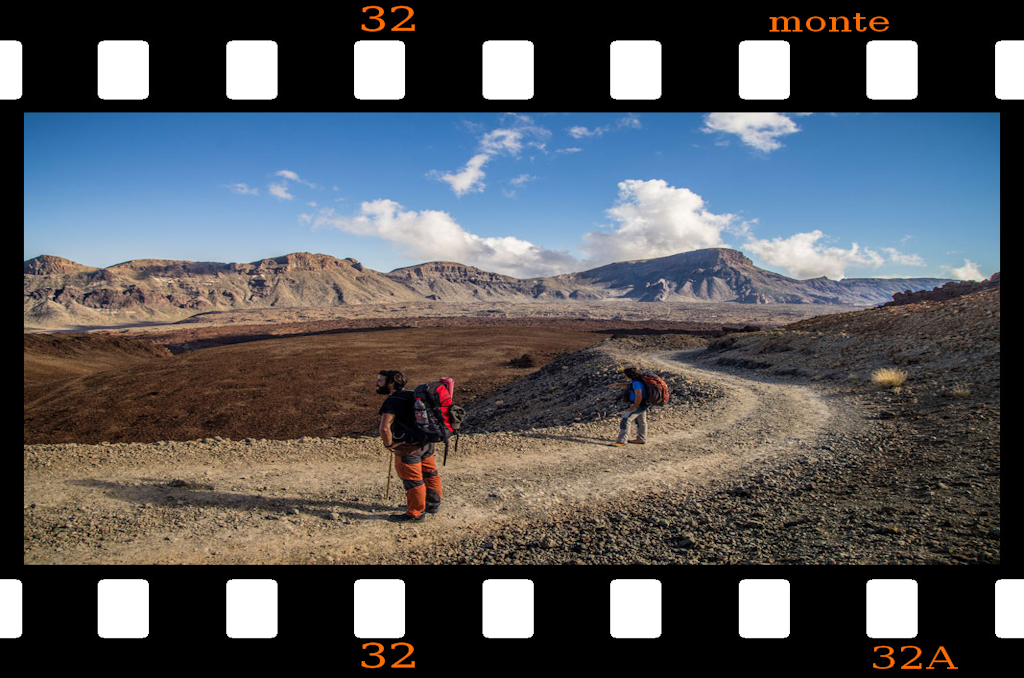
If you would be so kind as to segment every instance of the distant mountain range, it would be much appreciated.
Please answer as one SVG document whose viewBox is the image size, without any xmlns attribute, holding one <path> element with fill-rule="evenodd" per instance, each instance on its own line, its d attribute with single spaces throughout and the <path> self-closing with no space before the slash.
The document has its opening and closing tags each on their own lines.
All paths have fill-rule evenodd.
<svg viewBox="0 0 1024 678">
<path fill-rule="evenodd" d="M 324 254 L 296 253 L 246 264 L 141 259 L 102 268 L 87 267 L 57 256 L 43 255 L 24 262 L 24 317 L 26 325 L 85 324 L 106 325 L 128 322 L 177 320 L 202 312 L 278 307 L 295 308 L 433 300 L 447 302 L 509 302 L 622 299 L 644 302 L 732 302 L 750 304 L 796 303 L 870 306 L 888 302 L 898 293 L 932 289 L 950 280 L 934 278 L 886 279 L 877 278 L 832 280 L 823 277 L 800 281 L 755 267 L 740 251 L 718 248 L 693 251 L 659 258 L 616 263 L 577 273 L 540 278 L 519 279 L 452 262 L 431 262 L 383 273 L 369 269 L 353 259 L 339 259 Z"/>
</svg>

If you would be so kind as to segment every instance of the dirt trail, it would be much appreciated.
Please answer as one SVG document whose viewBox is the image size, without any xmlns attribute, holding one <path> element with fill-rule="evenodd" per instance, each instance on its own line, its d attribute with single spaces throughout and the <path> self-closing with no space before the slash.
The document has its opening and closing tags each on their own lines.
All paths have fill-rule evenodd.
<svg viewBox="0 0 1024 678">
<path fill-rule="evenodd" d="M 307 439 L 296 441 L 231 441 L 216 439 L 179 443 L 25 446 L 25 564 L 135 564 L 360 563 L 405 562 L 409 553 L 500 530 L 503 525 L 567 515 L 594 505 L 596 512 L 611 510 L 623 498 L 682 491 L 744 471 L 753 463 L 770 464 L 789 454 L 816 449 L 828 436 L 865 425 L 856 413 L 829 404 L 823 392 L 809 386 L 755 380 L 724 371 L 696 367 L 685 352 L 646 353 L 645 359 L 660 371 L 715 384 L 723 395 L 696 408 L 652 409 L 647 446 L 609 447 L 619 424 L 614 412 L 601 420 L 513 432 L 467 433 L 461 437 L 458 451 L 441 470 L 445 493 L 441 512 L 418 524 L 394 524 L 385 518 L 405 508 L 401 481 L 392 476 L 389 501 L 384 501 L 388 457 L 376 439 Z"/>
</svg>

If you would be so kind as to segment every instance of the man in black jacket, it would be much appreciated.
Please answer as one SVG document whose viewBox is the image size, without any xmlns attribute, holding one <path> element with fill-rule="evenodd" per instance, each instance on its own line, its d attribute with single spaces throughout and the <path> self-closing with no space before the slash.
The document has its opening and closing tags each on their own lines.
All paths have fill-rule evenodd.
<svg viewBox="0 0 1024 678">
<path fill-rule="evenodd" d="M 433 443 L 420 442 L 413 412 L 413 391 L 404 389 L 407 379 L 402 372 L 395 370 L 384 370 L 379 373 L 377 380 L 377 394 L 388 395 L 378 412 L 381 416 L 379 434 L 385 447 L 394 454 L 395 469 L 407 493 L 407 512 L 389 517 L 393 522 L 422 521 L 428 513 L 436 513 L 441 502 L 442 486 L 434 457 Z"/>
</svg>

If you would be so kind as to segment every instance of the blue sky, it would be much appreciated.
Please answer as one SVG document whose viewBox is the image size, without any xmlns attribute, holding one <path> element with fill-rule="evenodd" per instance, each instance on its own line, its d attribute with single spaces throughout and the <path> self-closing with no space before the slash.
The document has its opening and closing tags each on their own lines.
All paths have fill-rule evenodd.
<svg viewBox="0 0 1024 678">
<path fill-rule="evenodd" d="M 266 113 L 26 113 L 25 118 L 24 259 L 47 253 L 99 268 L 141 258 L 245 263 L 302 251 L 354 258 L 378 272 L 441 259 L 523 278 L 578 271 L 617 261 L 644 259 L 709 247 L 737 248 L 763 268 L 793 277 L 934 277 L 980 280 L 999 270 L 999 115 L 995 113 L 507 113 Z"/>
</svg>

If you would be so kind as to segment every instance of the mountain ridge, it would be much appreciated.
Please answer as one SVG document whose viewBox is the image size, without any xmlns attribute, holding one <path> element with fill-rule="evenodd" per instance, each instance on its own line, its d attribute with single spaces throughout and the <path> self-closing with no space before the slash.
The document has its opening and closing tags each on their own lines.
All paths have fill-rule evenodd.
<svg viewBox="0 0 1024 678">
<path fill-rule="evenodd" d="M 575 273 L 520 279 L 452 261 L 434 261 L 384 272 L 369 269 L 356 260 L 302 251 L 243 264 L 153 259 L 130 260 L 105 268 L 88 267 L 57 256 L 43 255 L 24 262 L 25 323 L 43 326 L 63 323 L 82 324 L 179 320 L 197 313 L 251 308 L 314 307 L 423 301 L 463 302 L 588 301 L 615 299 L 642 302 L 731 302 L 747 304 L 834 304 L 868 306 L 889 302 L 895 294 L 931 289 L 951 281 L 937 278 L 849 278 L 838 281 L 822 278 L 798 280 L 756 267 L 741 251 L 725 248 L 710 248 L 655 258 L 617 262 Z"/>
</svg>

